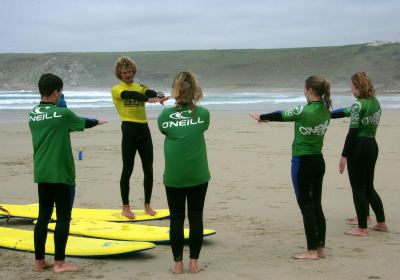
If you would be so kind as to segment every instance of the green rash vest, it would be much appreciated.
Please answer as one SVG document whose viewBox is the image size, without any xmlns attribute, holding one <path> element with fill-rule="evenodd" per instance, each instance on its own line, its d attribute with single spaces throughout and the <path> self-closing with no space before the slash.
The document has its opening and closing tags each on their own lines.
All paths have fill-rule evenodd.
<svg viewBox="0 0 400 280">
<path fill-rule="evenodd" d="M 208 165 L 206 145 L 204 136 L 204 132 L 208 129 L 210 119 L 210 115 L 207 109 L 200 107 L 196 107 L 194 115 L 188 106 L 184 106 L 180 112 L 177 107 L 167 108 L 162 111 L 158 118 L 158 125 L 160 130 L 165 136 L 164 146 L 165 168 L 163 178 L 164 185 L 172 187 L 189 187 L 199 185 L 210 181 L 210 175 Z"/>
<path fill-rule="evenodd" d="M 79 117 L 67 108 L 61 108 L 57 107 L 53 104 L 41 104 L 31 110 L 29 117 L 29 126 L 31 131 L 34 154 L 33 156 L 34 162 L 34 183 L 60 183 L 75 186 L 75 169 L 70 138 L 70 132 L 77 131 L 83 131 L 85 127 L 85 122 L 84 118 Z"/>
<path fill-rule="evenodd" d="M 343 110 L 346 116 L 350 118 L 350 128 L 358 128 L 357 137 L 370 137 L 374 138 L 379 124 L 381 113 L 381 108 L 379 102 L 375 96 L 372 96 L 367 98 L 359 98 L 350 108 L 346 108 Z"/>
<path fill-rule="evenodd" d="M 282 117 L 284 121 L 295 121 L 294 131 L 295 135 L 292 145 L 292 156 L 312 155 L 317 154 L 322 154 L 322 149 L 324 137 L 330 121 L 330 113 L 323 101 L 313 101 L 304 106 L 298 106 L 292 109 L 288 110 L 282 112 Z"/>
</svg>

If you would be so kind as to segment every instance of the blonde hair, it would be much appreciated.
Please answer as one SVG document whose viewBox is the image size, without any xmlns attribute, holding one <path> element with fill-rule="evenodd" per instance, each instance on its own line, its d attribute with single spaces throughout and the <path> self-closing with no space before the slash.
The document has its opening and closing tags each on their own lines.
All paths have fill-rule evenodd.
<svg viewBox="0 0 400 280">
<path fill-rule="evenodd" d="M 197 80 L 193 73 L 189 72 L 180 72 L 176 76 L 172 85 L 172 95 L 175 99 L 178 110 L 182 110 L 183 105 L 189 105 L 192 112 L 194 112 L 196 103 L 200 100 L 203 96 L 202 90 L 198 84 Z"/>
<path fill-rule="evenodd" d="M 324 78 L 320 76 L 316 75 L 313 75 L 306 79 L 305 84 L 305 86 L 307 90 L 311 88 L 317 95 L 323 99 L 327 108 L 330 109 L 332 106 L 332 102 L 330 96 L 330 82 Z"/>
<path fill-rule="evenodd" d="M 356 72 L 351 78 L 353 85 L 356 87 L 359 92 L 359 94 L 358 98 L 367 98 L 373 96 L 375 96 L 375 90 L 371 80 L 366 72 Z"/>
<path fill-rule="evenodd" d="M 132 70 L 133 74 L 133 76 L 135 76 L 137 69 L 135 62 L 130 58 L 128 57 L 123 56 L 119 58 L 118 59 L 115 64 L 115 74 L 117 78 L 121 80 L 121 73 L 123 69 L 128 69 Z"/>
</svg>

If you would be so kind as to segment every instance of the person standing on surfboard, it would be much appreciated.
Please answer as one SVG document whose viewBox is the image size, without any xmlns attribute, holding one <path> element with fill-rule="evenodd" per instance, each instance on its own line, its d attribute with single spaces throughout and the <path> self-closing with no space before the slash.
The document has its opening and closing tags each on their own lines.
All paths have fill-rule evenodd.
<svg viewBox="0 0 400 280">
<path fill-rule="evenodd" d="M 113 87 L 111 91 L 113 102 L 122 122 L 121 128 L 122 132 L 122 146 L 121 144 L 123 167 L 120 182 L 120 189 L 122 201 L 122 215 L 133 220 L 135 216 L 130 207 L 129 201 L 130 179 L 133 169 L 136 152 L 138 152 L 141 159 L 144 176 L 143 187 L 144 185 L 144 207 L 145 213 L 154 216 L 156 213 L 150 204 L 153 186 L 153 145 L 145 109 L 145 102 L 154 103 L 158 102 L 162 103 L 169 98 L 160 95 L 155 91 L 150 89 L 145 85 L 134 82 L 137 67 L 133 60 L 128 57 L 120 57 L 115 64 L 115 75 L 122 82 Z"/>
<path fill-rule="evenodd" d="M 185 216 L 185 205 L 187 200 L 188 209 L 189 229 L 190 234 L 189 239 L 190 255 L 189 272 L 196 273 L 201 270 L 198 261 L 203 239 L 203 210 L 210 174 L 208 166 L 207 153 L 204 132 L 209 128 L 210 115 L 208 110 L 195 104 L 203 96 L 202 91 L 194 75 L 189 72 L 181 72 L 176 77 L 172 86 L 172 95 L 175 99 L 176 106 L 164 109 L 158 117 L 158 125 L 161 133 L 165 135 L 164 147 L 165 167 L 163 178 L 170 212 L 170 242 L 175 263 L 172 272 L 176 274 L 183 273 L 184 224 Z"/>
<path fill-rule="evenodd" d="M 75 169 L 70 138 L 70 132 L 79 131 L 106 123 L 105 121 L 81 118 L 68 109 L 57 107 L 63 87 L 63 81 L 57 76 L 49 73 L 42 75 L 38 83 L 41 100 L 40 104 L 32 109 L 29 115 L 29 125 L 31 133 L 34 153 L 33 157 L 34 163 L 34 181 L 38 184 L 39 210 L 38 218 L 34 233 L 35 255 L 36 262 L 34 270 L 39 271 L 52 267 L 45 259 L 45 246 L 48 231 L 47 227 L 52 215 L 55 203 L 57 218 L 56 227 L 54 235 L 54 241 L 55 251 L 53 271 L 57 273 L 67 271 L 77 271 L 79 266 L 65 262 L 65 251 L 68 238 L 72 206 L 71 188 L 75 186 Z"/>
<path fill-rule="evenodd" d="M 357 215 L 357 221 L 358 227 L 347 230 L 345 234 L 356 236 L 368 236 L 368 231 L 369 203 L 376 215 L 377 224 L 372 229 L 378 231 L 387 232 L 388 230 L 385 220 L 384 210 L 382 201 L 379 195 L 374 188 L 374 176 L 375 166 L 378 156 L 378 146 L 375 138 L 381 115 L 381 108 L 378 100 L 375 95 L 375 90 L 371 80 L 365 72 L 358 72 L 351 77 L 352 85 L 352 93 L 357 100 L 353 104 L 350 109 L 344 108 L 334 110 L 331 114 L 332 118 L 350 117 L 350 127 L 346 138 L 339 165 L 339 172 L 342 174 L 347 164 L 348 173 L 353 195 L 353 199 Z"/>
<path fill-rule="evenodd" d="M 295 137 L 292 146 L 292 160 L 291 173 L 297 201 L 302 213 L 307 244 L 307 251 L 294 255 L 294 259 L 305 259 L 316 260 L 325 256 L 324 247 L 325 249 L 326 223 L 321 203 L 322 187 L 323 179 L 325 171 L 325 163 L 322 152 L 324 137 L 330 121 L 330 110 L 331 105 L 330 92 L 330 83 L 322 77 L 318 76 L 311 76 L 305 80 L 304 93 L 308 104 L 303 106 L 298 106 L 293 109 L 285 111 L 278 111 L 262 115 L 254 113 L 250 114 L 251 117 L 260 122 L 265 121 L 295 121 Z"/>
</svg>

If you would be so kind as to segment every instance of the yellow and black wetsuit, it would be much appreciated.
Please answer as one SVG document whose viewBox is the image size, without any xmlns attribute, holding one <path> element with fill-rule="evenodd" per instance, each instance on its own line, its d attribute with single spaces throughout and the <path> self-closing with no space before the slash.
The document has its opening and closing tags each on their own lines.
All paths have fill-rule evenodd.
<svg viewBox="0 0 400 280">
<path fill-rule="evenodd" d="M 146 86 L 134 82 L 129 84 L 122 82 L 112 88 L 112 97 L 115 107 L 119 114 L 122 122 L 121 128 L 122 132 L 122 152 L 123 168 L 120 181 L 121 198 L 124 206 L 129 204 L 129 193 L 130 187 L 129 182 L 133 170 L 136 151 L 138 151 L 142 162 L 142 166 L 144 174 L 144 181 L 145 203 L 150 203 L 153 185 L 153 146 L 150 131 L 147 122 L 147 118 L 145 108 L 145 103 L 149 98 L 156 97 L 157 93 Z"/>
</svg>

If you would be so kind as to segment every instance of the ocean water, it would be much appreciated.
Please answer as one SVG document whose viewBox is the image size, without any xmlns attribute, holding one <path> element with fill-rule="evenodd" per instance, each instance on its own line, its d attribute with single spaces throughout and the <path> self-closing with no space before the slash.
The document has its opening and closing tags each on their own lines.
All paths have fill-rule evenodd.
<svg viewBox="0 0 400 280">
<path fill-rule="evenodd" d="M 267 92 L 219 93 L 207 92 L 199 104 L 211 109 L 222 110 L 241 110 L 258 109 L 263 110 L 284 109 L 288 109 L 306 102 L 302 92 Z M 63 91 L 67 104 L 69 108 L 114 108 L 110 92 L 104 91 Z M 40 99 L 39 93 L 34 91 L 24 91 L 0 91 L 0 110 L 7 110 L 11 109 L 22 110 L 29 110 L 39 103 Z M 383 109 L 400 109 L 400 94 L 386 94 L 384 95 L 377 95 L 380 101 Z M 347 95 L 332 95 L 334 109 L 349 106 L 354 102 L 354 97 L 349 94 Z M 157 109 L 160 104 L 148 104 L 147 109 Z M 174 104 L 174 100 L 171 99 L 166 102 L 166 106 Z"/>
</svg>

